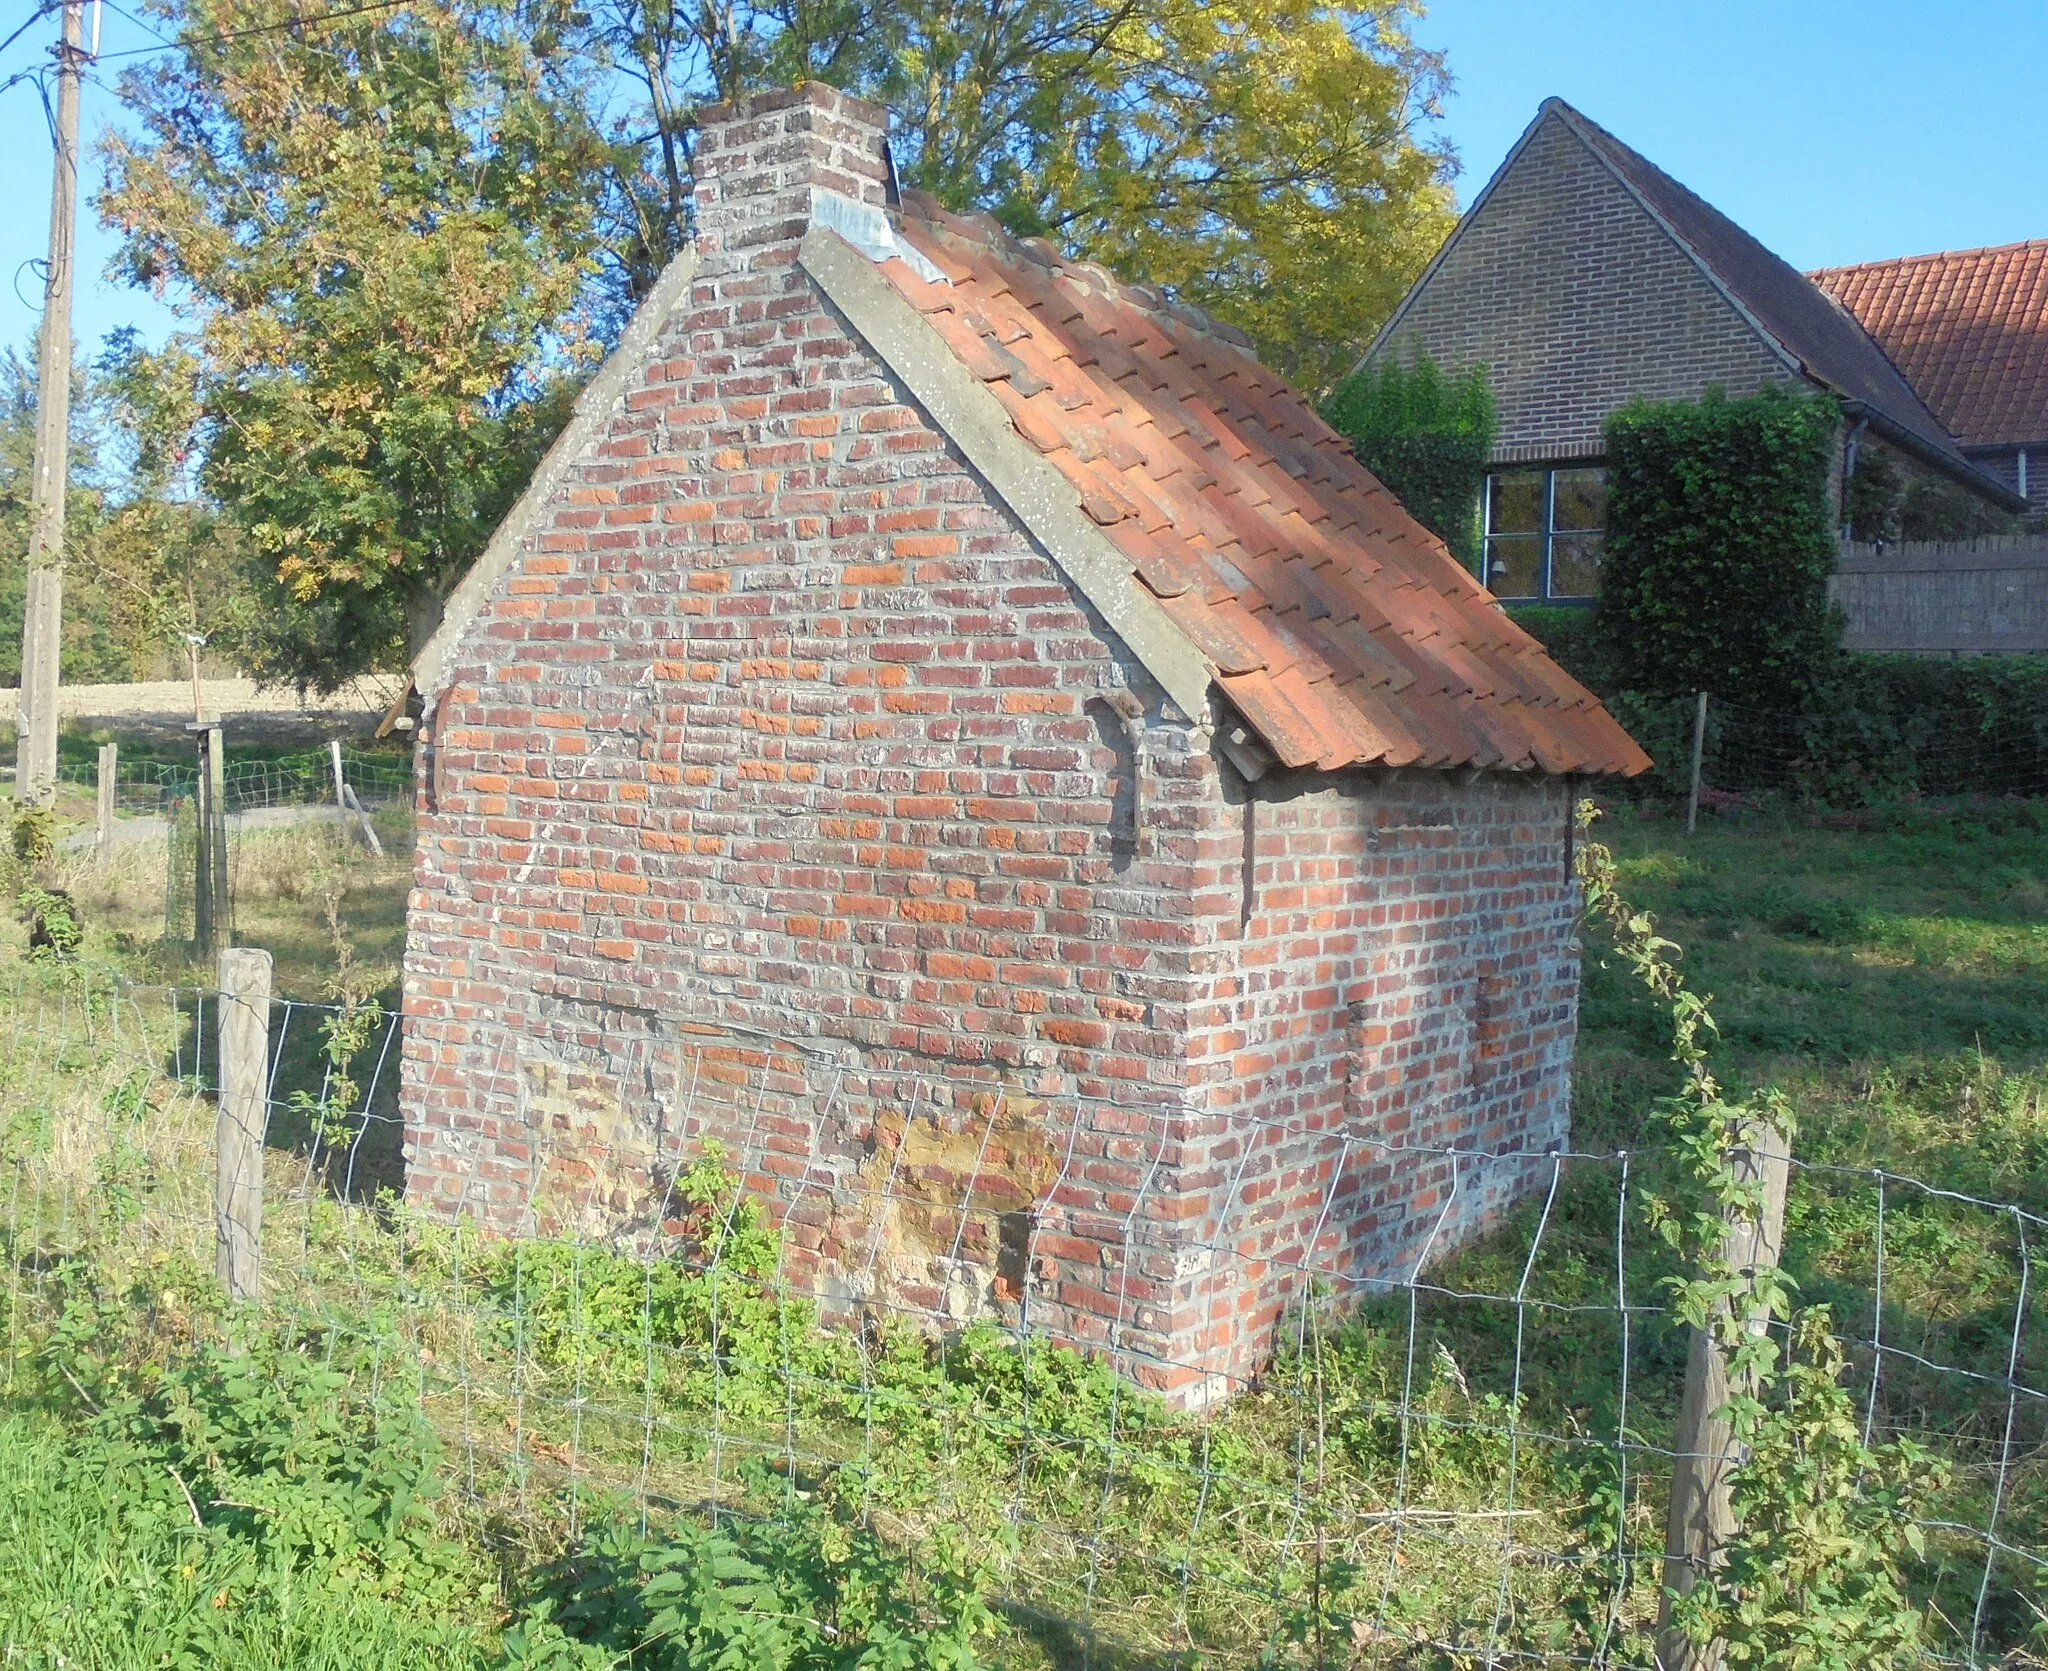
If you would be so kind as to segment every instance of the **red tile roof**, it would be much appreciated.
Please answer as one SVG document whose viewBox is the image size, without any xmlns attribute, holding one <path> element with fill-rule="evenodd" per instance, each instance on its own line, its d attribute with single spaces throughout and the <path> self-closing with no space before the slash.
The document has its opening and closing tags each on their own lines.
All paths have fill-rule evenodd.
<svg viewBox="0 0 2048 1671">
<path fill-rule="evenodd" d="M 1633 775 L 1650 762 L 1596 699 L 1554 663 L 1436 539 L 1412 519 L 1297 392 L 1257 361 L 1240 335 L 1090 264 L 1069 263 L 1039 239 L 1019 244 L 984 217 L 955 217 L 922 193 L 905 193 L 903 233 L 951 282 L 928 283 L 899 258 L 881 269 L 1003 405 L 1017 431 L 1081 491 L 1083 507 L 1214 670 L 1216 682 L 1267 747 L 1289 767 L 1479 766 Z"/>
<path fill-rule="evenodd" d="M 1886 351 L 1941 420 L 1965 445 L 2048 441 L 2048 241 L 2036 240 L 2000 247 L 1926 255 L 1816 271 L 1808 276 L 1849 310 Z"/>
</svg>

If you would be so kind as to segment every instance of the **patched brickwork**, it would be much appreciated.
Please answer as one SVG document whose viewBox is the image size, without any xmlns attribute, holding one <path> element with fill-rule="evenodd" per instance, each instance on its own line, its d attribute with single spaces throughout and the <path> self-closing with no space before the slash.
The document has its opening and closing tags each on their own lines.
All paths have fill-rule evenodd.
<svg viewBox="0 0 2048 1671">
<path fill-rule="evenodd" d="M 905 1306 L 940 1327 L 988 1314 L 1117 1351 L 1137 1375 L 1194 1399 L 1256 1369 L 1280 1309 L 1308 1274 L 1370 1275 L 1416 1256 L 1449 1193 L 1454 1162 L 1385 1145 L 1545 1147 L 1562 1136 L 1573 997 L 1564 781 L 1532 773 L 1276 773 L 1248 797 L 1205 723 L 1174 711 L 1065 577 L 794 264 L 812 185 L 881 201 L 880 113 L 816 86 L 707 118 L 699 146 L 701 258 L 690 295 L 462 638 L 424 728 L 419 853 L 407 944 L 404 1080 L 411 1198 L 510 1233 L 654 1234 L 675 1215 L 676 1171 L 716 1141 L 785 1222 L 788 1272 L 840 1313 Z M 1470 1233 L 1527 1167 L 1454 1204 L 1438 1245 Z"/>
<path fill-rule="evenodd" d="M 1604 417 L 1635 395 L 1652 400 L 1695 399 L 1713 383 L 1738 396 L 1792 375 L 1749 323 L 1556 112 L 1547 114 L 1403 311 L 1395 330 L 1373 353 L 1399 357 L 1420 348 L 1445 367 L 1488 366 L 1501 420 L 1497 445 L 1502 458 L 1560 459 L 1598 451 Z"/>
<path fill-rule="evenodd" d="M 1411 1276 L 1419 1261 L 1461 1244 L 1546 1173 L 1545 1165 L 1493 1158 L 1562 1148 L 1569 1129 L 1569 1076 L 1577 1003 L 1576 890 L 1568 875 L 1570 787 L 1559 779 L 1455 781 L 1444 773 L 1262 781 L 1250 802 L 1253 896 L 1242 940 L 1220 948 L 1211 1000 L 1197 1019 L 1196 1058 L 1214 1063 L 1205 1109 L 1188 1142 L 1191 1194 L 1207 1198 L 1199 1240 L 1219 1249 L 1181 1293 L 1180 1336 L 1197 1338 L 1205 1367 L 1233 1382 L 1256 1368 L 1256 1354 L 1306 1270 L 1345 1295 L 1372 1291 L 1375 1279 Z"/>
</svg>

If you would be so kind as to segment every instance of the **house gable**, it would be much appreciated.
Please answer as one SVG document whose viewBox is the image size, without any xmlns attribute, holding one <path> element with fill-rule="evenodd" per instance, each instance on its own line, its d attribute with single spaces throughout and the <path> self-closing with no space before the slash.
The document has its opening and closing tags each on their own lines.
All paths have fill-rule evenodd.
<svg viewBox="0 0 2048 1671">
<path fill-rule="evenodd" d="M 1554 105 L 1546 105 L 1366 356 L 1368 360 L 1423 352 L 1449 369 L 1487 366 L 1500 414 L 1496 456 L 1500 460 L 1562 459 L 1598 454 L 1605 415 L 1635 396 L 1656 400 L 1695 398 L 1710 384 L 1739 396 L 1793 375 L 1793 368 Z"/>
<path fill-rule="evenodd" d="M 406 956 L 402 1077 L 410 1199 L 500 1231 L 614 1236 L 665 1247 L 677 1170 L 715 1142 L 786 1236 L 782 1276 L 840 1318 L 887 1308 L 947 1330 L 983 1316 L 1044 1328 L 1193 1403 L 1256 1374 L 1305 1272 L 1358 1293 L 1490 1221 L 1565 1142 L 1577 967 L 1567 770 L 1342 770 L 1270 759 L 1256 783 L 1170 694 L 1192 649 L 1207 689 L 1219 670 L 1193 640 L 1145 642 L 1148 618 L 1184 633 L 1160 593 L 1075 482 L 1083 446 L 1161 464 L 1158 434 L 1094 438 L 1117 388 L 1147 407 L 1170 386 L 1131 346 L 1158 331 L 1158 307 L 1104 294 L 1114 331 L 1041 342 L 1046 315 L 999 310 L 1014 332 L 986 347 L 856 210 L 885 204 L 882 113 L 811 86 L 706 114 L 698 143 L 700 259 L 682 300 L 648 328 L 449 627 L 427 734 Z M 1207 604 L 1285 618 L 1251 627 L 1301 644 L 1338 627 L 1274 534 L 1328 489 L 1281 466 L 1301 415 L 1234 346 L 1175 470 L 1216 516 L 1173 537 Z M 1384 632 L 1429 661 L 1412 700 L 1490 719 L 1519 701 L 1470 631 L 1500 617 L 1430 543 L 1418 557 L 1329 531 Z M 1571 714 L 1561 738 L 1635 751 L 1576 686 L 1547 693 Z M 1091 364 L 1115 364 L 1050 451 L 1030 431 Z M 1002 349 L 1059 359 L 1045 390 L 990 375 Z M 1326 467 L 1358 502 L 1387 496 L 1341 447 Z M 1007 244 L 953 298 L 992 309 Z M 950 232 L 924 258 L 961 259 Z"/>
</svg>

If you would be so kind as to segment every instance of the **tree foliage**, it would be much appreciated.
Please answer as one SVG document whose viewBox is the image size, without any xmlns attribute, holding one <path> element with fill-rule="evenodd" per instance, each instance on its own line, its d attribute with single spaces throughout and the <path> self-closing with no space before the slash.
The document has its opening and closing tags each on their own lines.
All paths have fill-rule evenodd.
<svg viewBox="0 0 2048 1671">
<path fill-rule="evenodd" d="M 121 260 L 131 278 L 170 291 L 196 326 L 163 354 L 130 361 L 133 382 L 156 378 L 164 411 L 183 410 L 203 452 L 205 486 L 234 512 L 248 550 L 283 589 L 244 651 L 255 672 L 325 688 L 402 645 L 415 650 L 438 619 L 440 600 L 478 553 L 561 417 L 560 383 L 578 369 L 596 229 L 588 182 L 609 154 L 583 106 L 580 72 L 531 43 L 532 21 L 501 0 L 431 0 L 292 29 L 286 0 L 186 0 L 166 13 L 187 40 L 181 53 L 127 73 L 122 89 L 138 131 L 111 135 L 101 213 L 125 238 Z"/>
<path fill-rule="evenodd" d="M 229 640 L 246 600 L 231 576 L 231 536 L 215 508 L 192 495 L 173 458 L 153 452 L 141 430 L 147 418 L 129 405 L 122 379 L 105 363 L 75 367 L 65 541 L 66 570 L 62 676 L 69 682 L 127 681 L 183 673 L 189 631 Z M 24 604 L 36 384 L 33 370 L 20 354 L 0 356 L 0 682 L 17 683 Z"/>
<path fill-rule="evenodd" d="M 1440 537 L 1467 564 L 1477 562 L 1478 504 L 1497 427 L 1496 408 L 1484 366 L 1448 375 L 1425 353 L 1406 362 L 1391 358 L 1359 367 L 1339 385 L 1324 407 L 1325 418 L 1354 444 L 1360 458 L 1418 521 Z"/>
<path fill-rule="evenodd" d="M 1825 589 L 1837 557 L 1827 485 L 1839 415 L 1831 399 L 1770 389 L 1733 401 L 1714 388 L 1700 402 L 1630 403 L 1607 418 L 1608 522 L 1596 628 L 1619 687 L 1653 695 L 1684 694 L 1703 689 L 1720 698 L 1758 706 L 1796 708 L 1834 660 L 1837 632 Z"/>
<path fill-rule="evenodd" d="M 1043 235 L 1134 280 L 1159 284 L 1249 330 L 1269 362 L 1316 390 L 1335 381 L 1451 226 L 1451 151 L 1423 134 L 1448 80 L 1440 57 L 1413 44 L 1414 0 L 899 0 L 764 0 L 727 6 L 678 5 L 672 0 L 597 0 L 588 14 L 593 47 L 637 82 L 645 107 L 643 161 L 614 210 L 615 242 L 639 291 L 687 234 L 688 147 L 700 103 L 802 79 L 822 80 L 889 106 L 901 176 L 956 208 L 987 208 L 1019 235 Z"/>
<path fill-rule="evenodd" d="M 164 412 L 183 406 L 210 493 L 234 515 L 246 564 L 278 590 L 244 636 L 244 660 L 261 676 L 321 688 L 417 649 L 565 415 L 568 391 L 690 234 L 691 146 L 704 104 L 803 79 L 821 79 L 889 105 L 903 180 L 1203 304 L 1251 331 L 1272 363 L 1319 387 L 1354 354 L 1449 227 L 1451 156 L 1422 133 L 1446 81 L 1440 60 L 1410 40 L 1413 0 L 795 0 L 689 5 L 667 0 L 418 0 L 309 20 L 293 0 L 158 0 L 157 14 L 185 45 L 123 78 L 132 124 L 111 136 L 101 214 L 122 235 L 124 270 L 182 305 L 194 329 L 162 355 L 130 358 L 131 381 L 159 378 Z"/>
</svg>

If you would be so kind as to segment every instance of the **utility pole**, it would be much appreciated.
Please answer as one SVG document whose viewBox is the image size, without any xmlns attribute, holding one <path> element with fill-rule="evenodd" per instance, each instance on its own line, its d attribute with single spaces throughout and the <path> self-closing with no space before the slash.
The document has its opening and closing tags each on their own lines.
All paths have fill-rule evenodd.
<svg viewBox="0 0 2048 1671">
<path fill-rule="evenodd" d="M 83 40 L 83 0 L 64 0 L 57 56 L 56 130 L 46 294 L 38 341 L 38 402 L 31 485 L 31 529 L 23 639 L 16 779 L 17 795 L 24 804 L 42 804 L 55 791 L 71 369 L 71 320 L 75 257 L 80 77 L 87 56 Z"/>
</svg>

